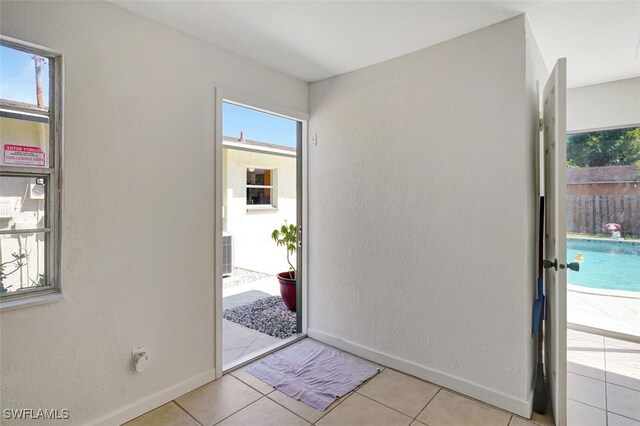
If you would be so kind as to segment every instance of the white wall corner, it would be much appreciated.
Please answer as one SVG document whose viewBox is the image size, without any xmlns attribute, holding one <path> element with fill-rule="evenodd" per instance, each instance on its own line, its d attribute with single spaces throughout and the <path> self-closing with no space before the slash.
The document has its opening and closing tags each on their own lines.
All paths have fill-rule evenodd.
<svg viewBox="0 0 640 426">
<path fill-rule="evenodd" d="M 532 411 L 533 395 L 531 391 L 526 399 L 520 399 L 471 381 L 391 355 L 316 329 L 308 329 L 308 336 L 319 341 L 358 356 L 449 389 L 526 418 L 530 418 Z"/>
</svg>

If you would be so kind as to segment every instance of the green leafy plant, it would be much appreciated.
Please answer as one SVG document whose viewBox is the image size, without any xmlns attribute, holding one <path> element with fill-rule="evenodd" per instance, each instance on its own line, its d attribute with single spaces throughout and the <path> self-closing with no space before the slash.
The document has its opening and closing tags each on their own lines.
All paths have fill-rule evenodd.
<svg viewBox="0 0 640 426">
<path fill-rule="evenodd" d="M 290 270 L 295 272 L 295 268 L 290 260 L 290 255 L 294 254 L 296 250 L 297 238 L 296 226 L 293 224 L 287 225 L 286 220 L 285 223 L 280 229 L 276 229 L 272 232 L 271 237 L 276 243 L 277 246 L 282 246 L 286 247 L 287 253 L 287 261 L 290 266 Z"/>
<path fill-rule="evenodd" d="M 38 279 L 37 281 L 32 279 L 29 280 L 32 282 L 33 286 L 38 287 L 46 286 L 46 280 L 44 274 L 40 274 L 38 275 Z"/>
<path fill-rule="evenodd" d="M 13 252 L 12 255 L 13 259 L 2 263 L 0 263 L 0 293 L 6 293 L 11 286 L 4 287 L 4 281 L 7 277 L 20 270 L 26 263 L 23 261 L 27 258 L 27 254 L 22 252 L 18 253 Z M 10 272 L 5 272 L 6 270 L 13 268 Z"/>
</svg>

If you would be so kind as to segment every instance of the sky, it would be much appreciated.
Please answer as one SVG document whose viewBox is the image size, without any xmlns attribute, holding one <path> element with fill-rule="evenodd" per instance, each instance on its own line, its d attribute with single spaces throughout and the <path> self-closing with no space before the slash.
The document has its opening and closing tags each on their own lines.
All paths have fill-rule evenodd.
<svg viewBox="0 0 640 426">
<path fill-rule="evenodd" d="M 228 103 L 223 104 L 223 135 L 238 139 L 242 130 L 246 139 L 291 147 L 296 147 L 297 139 L 297 124 L 295 120 L 288 119 Z"/>
<path fill-rule="evenodd" d="M 224 102 L 223 107 L 223 135 L 238 138 L 242 130 L 246 139 L 291 147 L 296 147 L 297 139 L 297 121 L 265 113 Z M 15 101 L 36 105 L 35 72 L 34 61 L 31 54 L 4 46 L 0 46 L 0 98 Z M 45 105 L 48 105 L 49 91 L 49 73 L 48 62 L 44 61 L 41 75 Z"/>
<path fill-rule="evenodd" d="M 32 54 L 24 52 L 4 46 L 0 46 L 0 98 L 10 100 L 36 105 L 37 101 L 36 99 L 35 68 Z M 48 106 L 49 90 L 49 72 L 48 61 L 44 61 L 41 76 L 43 91 L 44 103 Z"/>
</svg>

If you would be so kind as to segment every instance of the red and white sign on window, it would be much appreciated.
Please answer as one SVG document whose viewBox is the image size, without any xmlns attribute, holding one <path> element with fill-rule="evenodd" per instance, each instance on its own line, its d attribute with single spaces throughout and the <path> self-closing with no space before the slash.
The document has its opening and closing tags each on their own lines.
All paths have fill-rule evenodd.
<svg viewBox="0 0 640 426">
<path fill-rule="evenodd" d="M 39 147 L 19 145 L 5 144 L 3 150 L 3 157 L 5 165 L 36 166 L 39 167 L 45 167 L 45 153 Z"/>
</svg>

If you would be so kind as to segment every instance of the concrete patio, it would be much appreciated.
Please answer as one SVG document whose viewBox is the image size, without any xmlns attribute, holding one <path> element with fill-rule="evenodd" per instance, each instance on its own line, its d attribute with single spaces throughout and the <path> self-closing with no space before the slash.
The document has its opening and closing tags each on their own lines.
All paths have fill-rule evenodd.
<svg viewBox="0 0 640 426">
<path fill-rule="evenodd" d="M 567 321 L 571 323 L 640 337 L 640 295 L 636 292 L 627 292 L 593 289 L 568 284 L 567 301 Z"/>
<path fill-rule="evenodd" d="M 246 327 L 225 319 L 223 319 L 223 365 L 227 365 L 254 352 L 282 342 L 282 340 Z M 275 276 L 271 276 L 254 281 L 245 283 L 223 289 L 223 309 L 229 309 L 238 306 L 250 303 L 264 297 L 279 295 L 279 285 Z"/>
</svg>

